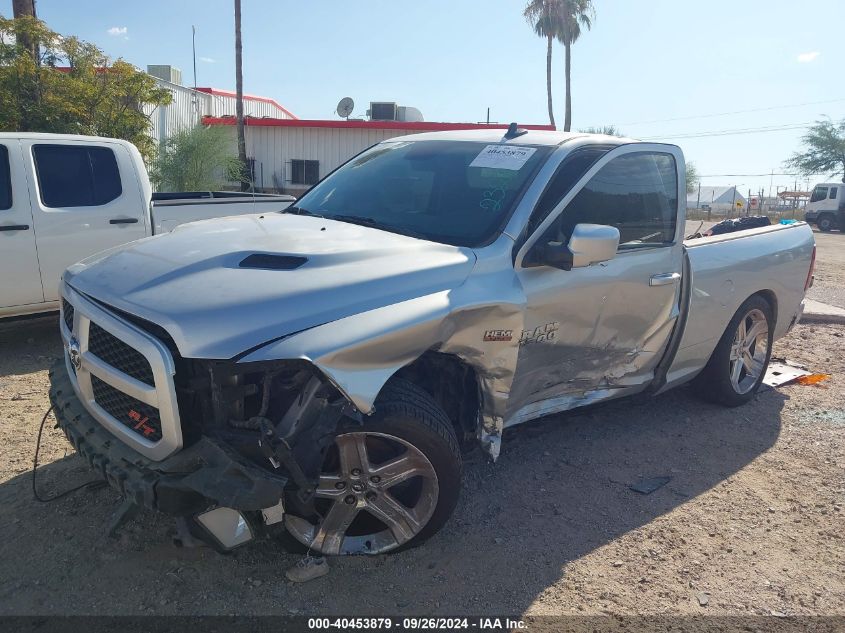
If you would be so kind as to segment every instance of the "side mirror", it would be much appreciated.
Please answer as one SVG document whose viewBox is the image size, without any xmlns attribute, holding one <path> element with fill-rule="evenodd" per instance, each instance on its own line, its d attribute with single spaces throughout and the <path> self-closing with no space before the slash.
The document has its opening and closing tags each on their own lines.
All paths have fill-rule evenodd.
<svg viewBox="0 0 845 633">
<path fill-rule="evenodd" d="M 574 228 L 568 246 L 569 250 L 572 254 L 572 268 L 584 267 L 597 263 L 608 261 L 614 258 L 618 249 L 620 238 L 619 230 L 615 227 L 605 225 L 589 224 L 577 224 Z"/>
<path fill-rule="evenodd" d="M 537 243 L 526 256 L 523 262 L 524 267 L 548 266 L 564 270 L 570 270 L 613 259 L 617 251 L 620 237 L 618 229 L 610 226 L 591 224 L 577 224 L 574 228 L 568 244 L 552 241 L 543 244 Z"/>
</svg>

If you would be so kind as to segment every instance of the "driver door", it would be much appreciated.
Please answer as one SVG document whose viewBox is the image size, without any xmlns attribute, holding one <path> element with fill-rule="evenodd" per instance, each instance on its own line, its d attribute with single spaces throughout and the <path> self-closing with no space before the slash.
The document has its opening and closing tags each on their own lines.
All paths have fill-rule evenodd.
<svg viewBox="0 0 845 633">
<path fill-rule="evenodd" d="M 682 227 L 678 227 L 679 192 L 683 185 L 682 158 L 677 148 L 639 144 L 620 147 L 608 152 L 572 187 L 562 192 L 551 183 L 546 192 L 558 191 L 559 200 L 538 202 L 552 209 L 516 256 L 516 272 L 526 296 L 525 324 L 508 409 L 506 425 L 645 389 L 652 379 L 678 316 L 682 259 Z M 564 271 L 548 265 L 521 266 L 532 247 L 550 242 L 567 243 L 574 227 L 583 223 L 614 226 L 620 231 L 620 245 L 612 260 Z M 571 179 L 564 162 L 554 178 Z"/>
</svg>

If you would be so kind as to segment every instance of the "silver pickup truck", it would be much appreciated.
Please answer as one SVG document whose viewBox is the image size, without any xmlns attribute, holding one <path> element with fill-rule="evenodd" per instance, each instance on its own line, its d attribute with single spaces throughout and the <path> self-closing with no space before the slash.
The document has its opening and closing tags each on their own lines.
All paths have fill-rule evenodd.
<svg viewBox="0 0 845 633">
<path fill-rule="evenodd" d="M 462 455 L 478 446 L 495 460 L 504 428 L 593 403 L 647 391 L 656 394 L 693 380 L 700 395 L 732 407 L 752 401 L 766 371 L 773 341 L 787 334 L 801 317 L 804 294 L 811 282 L 815 248 L 811 228 L 802 222 L 685 240 L 685 164 L 679 147 L 611 137 L 557 132 L 525 132 L 512 125 L 504 137 L 496 130 L 423 134 L 391 139 L 367 150 L 324 179 L 284 212 L 212 220 L 181 226 L 171 233 L 114 249 L 71 267 L 64 274 L 61 331 L 67 354 L 52 370 L 51 398 L 60 424 L 73 446 L 129 500 L 176 516 L 218 548 L 229 549 L 266 532 L 282 531 L 287 540 L 326 554 L 379 553 L 419 544 L 442 527 L 455 507 L 461 485 Z"/>
</svg>

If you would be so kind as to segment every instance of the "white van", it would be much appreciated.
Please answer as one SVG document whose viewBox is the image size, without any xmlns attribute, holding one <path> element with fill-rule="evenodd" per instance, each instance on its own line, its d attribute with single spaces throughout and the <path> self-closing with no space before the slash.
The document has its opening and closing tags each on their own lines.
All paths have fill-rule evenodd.
<svg viewBox="0 0 845 633">
<path fill-rule="evenodd" d="M 845 194 L 845 183 L 839 182 L 817 184 L 813 189 L 810 200 L 805 208 L 805 221 L 811 224 L 815 224 L 821 231 L 825 232 L 845 226 L 845 208 L 842 203 L 842 199 Z"/>
</svg>

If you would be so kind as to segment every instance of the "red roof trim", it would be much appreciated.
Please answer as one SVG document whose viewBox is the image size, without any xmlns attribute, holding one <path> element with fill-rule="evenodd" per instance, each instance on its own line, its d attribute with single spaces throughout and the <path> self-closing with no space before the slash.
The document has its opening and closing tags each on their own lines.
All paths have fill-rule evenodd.
<svg viewBox="0 0 845 633">
<path fill-rule="evenodd" d="M 245 126 L 268 127 L 325 128 L 431 131 L 469 130 L 478 129 L 507 129 L 508 124 L 433 122 L 374 121 L 364 120 L 320 120 L 263 118 L 245 117 Z M 203 125 L 235 125 L 235 117 L 213 117 L 207 116 L 203 118 Z M 555 131 L 557 127 L 550 125 L 520 125 L 522 129 Z"/>
<path fill-rule="evenodd" d="M 270 104 L 276 107 L 296 121 L 297 117 L 272 98 L 244 94 L 243 99 L 251 101 L 256 101 Z M 236 92 L 207 87 L 196 87 L 195 90 L 217 96 L 236 97 Z"/>
</svg>

